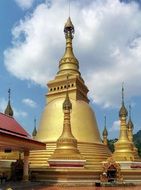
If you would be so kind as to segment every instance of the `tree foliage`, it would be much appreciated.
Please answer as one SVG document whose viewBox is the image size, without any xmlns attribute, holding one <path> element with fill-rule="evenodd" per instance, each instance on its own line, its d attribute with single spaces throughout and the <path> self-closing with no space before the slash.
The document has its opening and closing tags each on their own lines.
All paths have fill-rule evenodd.
<svg viewBox="0 0 141 190">
<path fill-rule="evenodd" d="M 138 152 L 140 157 L 141 157 L 141 130 L 140 130 L 135 134 L 134 133 L 133 138 L 135 146 L 138 148 Z"/>
<path fill-rule="evenodd" d="M 113 153 L 115 149 L 114 148 L 114 143 L 119 139 L 116 138 L 114 139 L 112 139 L 108 140 L 108 146 L 112 153 Z"/>
</svg>

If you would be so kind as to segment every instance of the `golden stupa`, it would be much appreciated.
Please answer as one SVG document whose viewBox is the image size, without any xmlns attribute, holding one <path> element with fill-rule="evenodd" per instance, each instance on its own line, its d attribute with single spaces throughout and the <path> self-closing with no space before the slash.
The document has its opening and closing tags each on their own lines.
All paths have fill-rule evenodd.
<svg viewBox="0 0 141 190">
<path fill-rule="evenodd" d="M 122 86 L 122 105 L 119 112 L 120 126 L 120 132 L 118 140 L 115 144 L 115 151 L 112 155 L 108 147 L 108 132 L 106 128 L 106 116 L 105 121 L 103 134 L 103 142 L 102 142 L 98 128 L 94 111 L 92 109 L 89 104 L 89 100 L 87 96 L 88 90 L 87 86 L 86 86 L 79 70 L 79 63 L 73 52 L 72 42 L 74 33 L 74 27 L 69 16 L 65 25 L 64 30 L 66 41 L 66 47 L 64 55 L 59 63 L 59 70 L 53 80 L 48 82 L 48 92 L 46 96 L 46 105 L 42 115 L 38 129 L 36 129 L 36 118 L 34 121 L 33 139 L 46 143 L 46 150 L 35 150 L 30 152 L 30 160 L 29 164 L 30 180 L 47 181 L 50 183 L 63 183 L 75 185 L 76 184 L 83 184 L 92 185 L 101 182 L 111 182 L 141 183 L 141 159 L 139 158 L 137 149 L 134 144 L 133 139 L 133 128 L 134 126 L 131 119 L 131 107 L 129 107 L 129 119 L 127 123 L 128 112 L 124 104 L 124 89 Z M 17 151 L 13 151 L 12 153 L 7 153 L 0 151 L 0 157 L 2 162 L 1 167 L 5 171 L 11 172 L 10 164 L 12 160 L 16 160 L 19 155 Z M 9 99 L 7 107 L 5 111 L 5 115 L 13 116 L 13 111 L 10 102 L 10 89 L 9 92 Z M 10 161 L 8 166 L 3 165 L 3 161 Z"/>
<path fill-rule="evenodd" d="M 134 159 L 133 142 L 130 141 L 128 135 L 127 127 L 126 118 L 128 114 L 127 110 L 124 104 L 124 89 L 122 85 L 122 105 L 119 112 L 120 124 L 120 133 L 118 141 L 115 144 L 115 150 L 113 156 L 115 160 L 120 161 L 133 161 Z"/>
<path fill-rule="evenodd" d="M 126 120 L 128 113 L 128 112 L 124 104 L 124 88 L 122 85 L 122 105 L 119 112 L 120 124 L 120 133 L 118 141 L 115 144 L 115 150 L 113 154 L 113 158 L 117 161 L 137 161 L 141 160 L 139 158 L 137 149 L 134 144 L 133 139 L 133 124 L 131 118 L 131 106 L 129 106 L 129 120 L 127 124 Z"/>
<path fill-rule="evenodd" d="M 58 179 L 63 178 L 68 181 L 72 178 L 81 179 L 76 175 L 85 176 L 88 174 L 86 178 L 90 179 L 90 175 L 92 178 L 96 175 L 95 179 L 98 179 L 100 174 L 102 170 L 102 161 L 105 161 L 111 154 L 107 146 L 102 143 L 100 136 L 94 111 L 92 109 L 89 104 L 89 100 L 87 96 L 88 90 L 87 86 L 86 86 L 79 70 L 79 63 L 75 56 L 73 52 L 72 41 L 74 33 L 74 27 L 69 16 L 65 25 L 64 30 L 66 41 L 66 47 L 64 55 L 61 59 L 59 63 L 59 70 L 56 75 L 54 80 L 48 82 L 48 92 L 46 96 L 46 104 L 45 109 L 42 115 L 35 139 L 39 141 L 45 142 L 47 149 L 44 151 L 32 151 L 30 155 L 30 168 L 32 173 L 36 173 L 38 179 L 54 179 Z M 55 151 L 58 138 L 61 136 L 63 129 L 64 114 L 62 108 L 62 106 L 66 96 L 66 93 L 68 93 L 72 105 L 71 116 L 71 129 L 73 135 L 77 141 L 77 146 L 80 153 L 83 158 L 86 162 L 84 167 L 80 169 L 81 168 L 60 168 L 52 169 L 47 161 L 51 158 Z M 68 84 L 66 84 L 66 79 L 68 75 Z M 81 169 L 83 172 L 79 173 Z"/>
</svg>

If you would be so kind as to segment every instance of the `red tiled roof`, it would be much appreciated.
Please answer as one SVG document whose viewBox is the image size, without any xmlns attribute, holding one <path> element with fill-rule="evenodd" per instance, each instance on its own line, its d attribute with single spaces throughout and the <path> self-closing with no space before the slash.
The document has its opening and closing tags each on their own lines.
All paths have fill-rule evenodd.
<svg viewBox="0 0 141 190">
<path fill-rule="evenodd" d="M 13 134 L 18 135 L 25 137 L 30 137 L 30 136 L 22 127 L 14 118 L 5 114 L 1 113 L 0 114 L 0 130 L 3 131 L 8 132 Z"/>
<path fill-rule="evenodd" d="M 15 150 L 45 150 L 46 148 L 46 144 L 32 139 L 33 138 L 30 138 L 23 136 L 12 133 L 5 131 L 1 131 L 0 129 L 0 150 L 4 150 L 8 149 Z"/>
</svg>

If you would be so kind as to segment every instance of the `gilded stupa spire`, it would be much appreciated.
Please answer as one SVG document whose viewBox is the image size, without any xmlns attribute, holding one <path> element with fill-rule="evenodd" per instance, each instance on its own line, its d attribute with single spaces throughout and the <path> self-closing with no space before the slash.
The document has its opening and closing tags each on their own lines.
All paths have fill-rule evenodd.
<svg viewBox="0 0 141 190">
<path fill-rule="evenodd" d="M 75 30 L 70 17 L 69 17 L 66 22 L 64 28 L 64 32 L 66 40 L 66 49 L 64 55 L 60 61 L 59 64 L 59 70 L 58 74 L 60 75 L 61 74 L 69 74 L 67 73 L 72 74 L 70 73 L 75 74 L 79 74 L 80 76 L 79 69 L 79 65 L 78 61 L 74 55 L 73 51 L 72 42 L 72 38 L 73 40 Z"/>
<path fill-rule="evenodd" d="M 13 117 L 13 113 L 14 115 L 13 110 L 11 106 L 11 101 L 10 103 L 11 99 L 11 89 L 9 89 L 8 92 L 8 103 L 4 113 L 12 117 Z"/>
<path fill-rule="evenodd" d="M 34 118 L 34 128 L 32 134 L 32 135 L 34 139 L 37 134 L 36 123 L 36 118 Z"/>
<path fill-rule="evenodd" d="M 82 157 L 78 149 L 77 148 L 77 141 L 75 137 L 73 136 L 71 128 L 70 116 L 72 108 L 72 104 L 69 97 L 68 93 L 68 89 L 66 92 L 66 96 L 62 106 L 64 114 L 64 118 L 63 129 L 61 136 L 58 138 L 56 148 L 54 152 L 54 153 L 49 161 L 49 163 L 52 163 L 52 160 L 56 159 L 59 160 L 66 160 L 64 159 L 71 160 L 81 160 L 82 158 Z M 68 88 L 68 75 L 67 77 L 67 90 Z"/>
<path fill-rule="evenodd" d="M 119 117 L 125 116 L 126 118 L 128 114 L 128 113 L 126 108 L 124 104 L 124 87 L 122 83 L 122 105 L 119 112 Z"/>
<path fill-rule="evenodd" d="M 125 109 L 124 100 L 124 88 L 122 84 L 122 105 L 119 112 L 120 126 L 120 133 L 118 141 L 115 144 L 115 150 L 114 155 L 113 153 L 115 159 L 118 160 L 132 160 L 134 159 L 133 144 L 134 143 L 131 143 L 128 137 L 128 131 L 127 127 L 126 118 L 128 114 L 126 107 Z"/>
<path fill-rule="evenodd" d="M 58 140 L 58 143 L 59 142 L 61 138 L 65 138 L 69 137 L 73 138 L 77 145 L 77 141 L 74 137 L 71 130 L 70 115 L 72 108 L 72 104 L 69 97 L 68 92 L 68 74 L 67 76 L 67 88 L 65 100 L 64 100 L 62 108 L 63 108 L 64 116 L 64 122 L 62 135 L 61 135 L 59 139 Z"/>
<path fill-rule="evenodd" d="M 128 113 L 126 108 L 124 104 L 124 87 L 122 83 L 122 104 L 119 112 L 119 116 L 121 124 L 120 131 L 120 135 L 119 140 L 124 140 L 128 141 L 127 128 L 126 120 Z"/>
<path fill-rule="evenodd" d="M 89 100 L 87 96 L 88 91 L 89 91 L 83 80 L 79 71 L 79 63 L 75 56 L 73 52 L 73 47 L 72 42 L 74 35 L 74 30 L 75 32 L 74 26 L 72 22 L 70 17 L 68 17 L 66 24 L 65 22 L 64 31 L 66 41 L 66 45 L 65 52 L 59 63 L 59 70 L 56 75 L 54 80 L 51 81 L 47 84 L 49 88 L 49 91 L 47 96 L 48 98 L 48 102 L 52 101 L 52 98 L 61 97 L 65 97 L 66 93 L 66 78 L 68 74 L 69 76 L 69 87 L 68 92 L 69 90 L 69 96 L 74 99 L 78 100 L 82 100 L 88 103 L 89 103 Z"/>
<path fill-rule="evenodd" d="M 68 91 L 68 75 L 67 77 L 67 88 L 65 100 L 64 100 L 62 108 L 63 108 L 64 115 L 64 119 L 63 130 L 61 135 L 57 141 L 57 147 L 64 147 L 64 143 L 66 145 L 66 149 L 70 147 L 71 146 L 73 147 L 74 146 L 78 152 L 77 147 L 77 141 L 74 137 L 72 133 L 71 128 L 70 115 L 72 108 L 72 104 L 69 98 Z M 69 138 L 69 142 L 68 140 Z"/>
<path fill-rule="evenodd" d="M 107 135 L 108 137 L 108 132 L 106 128 L 106 116 L 104 116 L 104 124 L 103 137 L 103 142 L 106 146 L 108 144 Z"/>
</svg>

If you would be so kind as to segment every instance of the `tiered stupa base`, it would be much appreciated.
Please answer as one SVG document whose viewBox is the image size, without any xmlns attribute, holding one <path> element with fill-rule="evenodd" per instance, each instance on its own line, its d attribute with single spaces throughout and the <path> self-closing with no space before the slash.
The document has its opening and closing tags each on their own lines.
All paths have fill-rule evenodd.
<svg viewBox="0 0 141 190">
<path fill-rule="evenodd" d="M 90 185 L 90 186 L 95 184 L 95 182 L 100 182 L 100 176 L 103 170 L 103 166 L 102 162 L 107 160 L 107 158 L 111 156 L 110 151 L 106 150 L 108 149 L 105 145 L 101 144 L 91 143 L 78 143 L 78 148 L 80 152 L 83 156 L 86 161 L 85 166 L 84 168 L 78 167 L 66 167 L 68 168 L 63 167 L 57 168 L 59 167 L 50 167 L 48 161 L 47 161 L 53 153 L 56 147 L 56 143 L 54 142 L 51 142 L 47 143 L 47 150 L 35 151 L 31 151 L 30 156 L 30 169 L 33 180 L 44 181 L 55 184 L 59 184 L 80 185 Z M 128 183 L 141 184 L 141 168 L 132 168 L 129 166 L 129 162 L 119 162 L 121 165 L 121 173 L 123 176 L 123 182 Z M 132 162 L 132 164 L 134 163 L 136 162 Z"/>
<path fill-rule="evenodd" d="M 106 146 L 101 143 L 102 144 L 92 143 L 79 143 L 78 141 L 78 148 L 81 154 L 86 162 L 84 167 L 69 167 L 65 168 L 59 167 L 61 168 L 55 167 L 50 167 L 48 161 L 49 157 L 50 158 L 54 151 L 56 147 L 56 142 L 50 142 L 46 144 L 47 148 L 47 150 L 37 151 L 31 151 L 30 156 L 30 170 L 33 176 L 38 180 L 53 181 L 57 181 L 57 183 L 64 181 L 68 182 L 72 182 L 73 181 L 77 183 L 91 183 L 97 180 L 99 180 L 100 175 L 102 171 L 102 161 L 106 160 L 111 154 L 109 150 Z"/>
<path fill-rule="evenodd" d="M 134 161 L 119 161 L 118 163 L 120 164 L 121 168 L 121 174 L 122 172 L 124 182 L 128 183 L 141 184 L 141 159 L 139 160 L 138 158 L 138 162 Z"/>
</svg>

